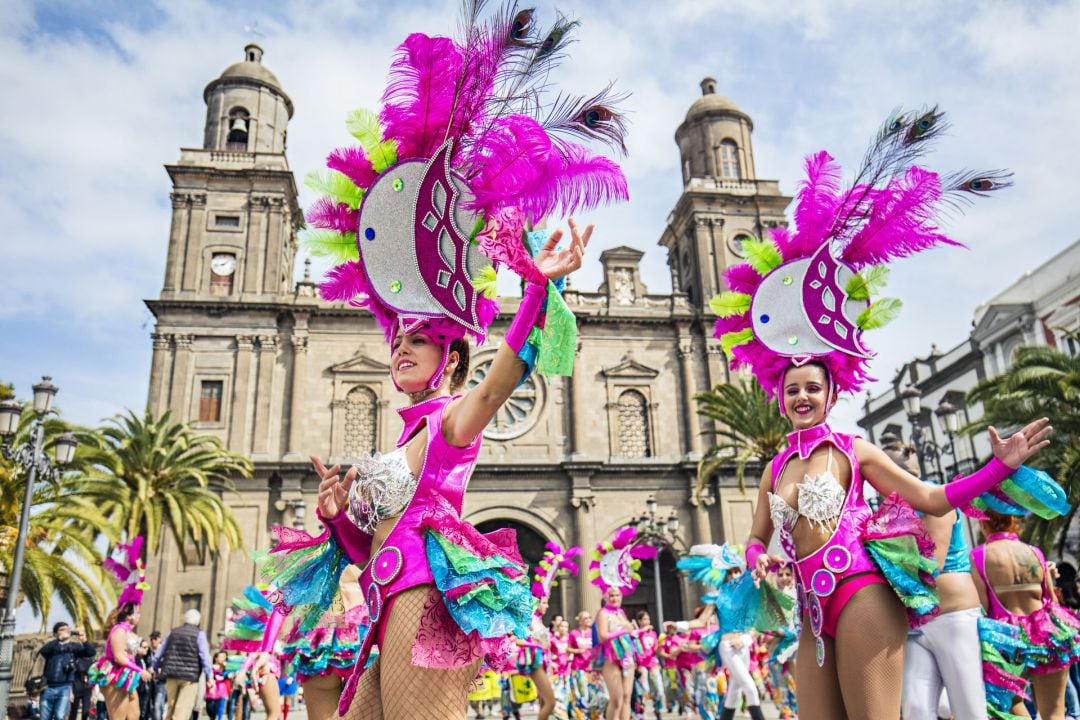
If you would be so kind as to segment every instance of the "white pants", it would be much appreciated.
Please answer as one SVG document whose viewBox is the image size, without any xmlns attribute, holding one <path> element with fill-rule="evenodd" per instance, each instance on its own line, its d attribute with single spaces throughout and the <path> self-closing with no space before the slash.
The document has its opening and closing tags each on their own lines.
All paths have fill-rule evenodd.
<svg viewBox="0 0 1080 720">
<path fill-rule="evenodd" d="M 745 695 L 747 706 L 755 706 L 760 705 L 760 699 L 757 687 L 749 671 L 749 655 L 751 640 L 750 635 L 744 634 L 741 638 L 741 648 L 734 649 L 729 641 L 722 640 L 719 647 L 722 661 L 729 673 L 729 683 L 724 698 L 724 707 L 730 709 L 739 707 L 740 693 Z"/>
<path fill-rule="evenodd" d="M 933 619 L 907 639 L 904 664 L 902 714 L 903 720 L 937 720 L 942 687 L 947 691 L 950 706 L 956 720 L 980 720 L 986 717 L 986 701 L 977 623 L 981 613 L 978 608 L 945 613 Z"/>
</svg>

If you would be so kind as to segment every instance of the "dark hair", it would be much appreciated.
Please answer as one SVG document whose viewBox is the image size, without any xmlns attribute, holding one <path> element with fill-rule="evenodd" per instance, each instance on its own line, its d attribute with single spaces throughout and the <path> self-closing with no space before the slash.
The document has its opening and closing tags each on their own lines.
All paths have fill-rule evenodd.
<svg viewBox="0 0 1080 720">
<path fill-rule="evenodd" d="M 149 638 L 150 640 L 159 639 L 160 639 L 162 635 L 161 631 L 155 630 L 150 633 Z"/>
<path fill-rule="evenodd" d="M 125 621 L 133 615 L 138 605 L 131 602 L 127 602 L 112 611 L 105 620 L 104 631 L 107 637 L 112 628 L 118 623 Z"/>
<path fill-rule="evenodd" d="M 832 393 L 832 379 L 830 371 L 823 361 L 816 360 L 811 360 L 798 366 L 794 363 L 789 364 L 781 378 L 781 386 L 780 390 L 783 390 L 784 381 L 788 372 L 792 369 L 798 368 L 815 367 L 821 370 L 824 376 L 826 385 L 829 392 Z"/>
<path fill-rule="evenodd" d="M 59 621 L 54 624 L 52 631 L 54 635 L 58 633 L 60 629 L 65 627 L 69 627 L 69 623 L 63 621 Z"/>
<path fill-rule="evenodd" d="M 985 513 L 989 519 L 981 521 L 982 530 L 986 535 L 1005 532 L 1018 533 L 1021 526 L 1020 520 L 1016 515 L 1003 514 L 987 509 Z"/>
<path fill-rule="evenodd" d="M 462 337 L 454 340 L 450 343 L 449 352 L 458 352 L 459 360 L 450 378 L 450 388 L 451 392 L 456 392 L 463 388 L 468 376 L 470 360 L 470 347 L 468 341 Z"/>
<path fill-rule="evenodd" d="M 648 611 L 643 609 L 636 612 L 635 615 L 635 621 L 640 622 L 642 618 L 649 614 Z"/>
</svg>

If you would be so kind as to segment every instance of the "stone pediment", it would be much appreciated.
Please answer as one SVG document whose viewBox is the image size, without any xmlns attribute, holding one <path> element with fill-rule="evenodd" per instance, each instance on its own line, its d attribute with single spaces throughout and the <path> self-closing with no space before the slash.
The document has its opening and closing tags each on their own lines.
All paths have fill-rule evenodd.
<svg viewBox="0 0 1080 720">
<path fill-rule="evenodd" d="M 331 366 L 328 370 L 333 374 L 388 374 L 390 370 L 390 365 L 375 360 L 359 352 L 357 355 L 341 363 Z"/>
<path fill-rule="evenodd" d="M 601 373 L 607 378 L 656 378 L 659 374 L 659 370 L 654 369 L 640 363 L 630 358 L 624 358 L 622 362 L 617 365 L 603 369 Z"/>
</svg>

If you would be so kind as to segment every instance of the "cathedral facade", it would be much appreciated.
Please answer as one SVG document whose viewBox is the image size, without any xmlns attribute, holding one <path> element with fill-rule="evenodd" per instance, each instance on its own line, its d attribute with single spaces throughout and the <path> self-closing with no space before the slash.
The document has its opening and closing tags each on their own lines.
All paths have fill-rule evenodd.
<svg viewBox="0 0 1080 720">
<path fill-rule="evenodd" d="M 222 629 L 230 600 L 257 578 L 247 551 L 269 546 L 271 525 L 286 524 L 318 531 L 315 509 L 318 480 L 306 457 L 344 463 L 371 451 L 391 448 L 400 428 L 395 409 L 405 403 L 389 381 L 389 352 L 381 331 L 366 311 L 320 299 L 310 276 L 294 282 L 298 231 L 304 225 L 295 180 L 285 156 L 285 139 L 293 104 L 275 76 L 262 63 L 262 48 L 251 43 L 242 61 L 230 66 L 204 89 L 207 112 L 202 148 L 182 149 L 178 163 L 165 166 L 173 182 L 173 216 L 161 295 L 146 302 L 156 319 L 148 403 L 154 413 L 166 412 L 254 460 L 255 472 L 225 498 L 244 532 L 245 549 L 200 563 L 196 547 L 178 547 L 167 535 L 150 566 L 152 588 L 143 602 L 143 627 L 169 629 L 191 606 L 201 610 L 212 634 Z M 746 540 L 756 496 L 739 490 L 732 471 L 697 489 L 696 462 L 714 439 L 696 413 L 693 395 L 729 379 L 726 362 L 712 334 L 708 300 L 721 288 L 720 272 L 740 259 L 740 243 L 784 222 L 788 201 L 775 181 L 757 179 L 751 140 L 753 121 L 706 78 L 676 135 L 684 188 L 659 242 L 668 250 L 673 292 L 651 294 L 640 280 L 641 250 L 621 245 L 599 253 L 604 279 L 597 291 L 568 289 L 564 298 L 579 320 L 579 344 L 572 378 L 529 377 L 486 430 L 484 446 L 465 501 L 465 518 L 483 529 L 514 526 L 526 560 L 536 563 L 546 542 L 581 546 L 587 551 L 651 507 L 666 526 L 658 562 L 642 568 L 643 583 L 625 604 L 650 609 L 654 620 L 686 617 L 698 595 L 674 569 L 674 555 L 694 543 Z M 600 594 L 587 580 L 582 576 L 561 581 L 552 599 L 554 612 L 599 608 Z M 483 377 L 519 300 L 507 297 L 485 345 L 473 350 L 470 385 Z"/>
</svg>

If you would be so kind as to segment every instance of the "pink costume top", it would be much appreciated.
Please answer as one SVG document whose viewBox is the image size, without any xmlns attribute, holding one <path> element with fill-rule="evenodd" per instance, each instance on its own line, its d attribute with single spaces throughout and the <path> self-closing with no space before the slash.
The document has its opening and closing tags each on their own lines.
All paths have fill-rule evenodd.
<svg viewBox="0 0 1080 720">
<path fill-rule="evenodd" d="M 344 512 L 323 521 L 350 560 L 362 568 L 359 583 L 368 607 L 371 628 L 364 638 L 352 676 L 342 694 L 340 706 L 342 715 L 349 706 L 372 646 L 380 638 L 393 598 L 404 590 L 422 585 L 437 585 L 429 555 L 432 531 L 475 556 L 510 559 L 501 569 L 512 584 L 519 580 L 523 594 L 528 595 L 528 583 L 512 531 L 500 530 L 485 536 L 460 519 L 464 495 L 482 443 L 480 434 L 466 447 L 453 447 L 442 436 L 442 416 L 446 405 L 458 396 L 440 396 L 398 410 L 405 425 L 396 445 L 401 448 L 427 425 L 427 445 L 420 473 L 406 504 L 380 548 L 372 555 L 372 536 L 357 526 L 368 522 Z M 524 636 L 524 629 L 510 622 L 485 629 L 488 633 L 464 632 L 456 617 L 451 616 L 444 602 L 426 604 L 412 651 L 412 664 L 428 667 L 463 667 L 490 652 L 507 652 L 513 647 L 507 637 L 511 632 Z M 361 485 L 383 479 L 360 473 L 355 482 Z M 531 616 L 532 605 L 522 601 L 519 609 Z M 357 495 L 364 496 L 362 487 Z"/>
<path fill-rule="evenodd" d="M 1027 647 L 1023 651 L 1023 662 L 1036 674 L 1048 674 L 1066 669 L 1080 658 L 1080 620 L 1075 613 L 1056 602 L 1046 567 L 1044 555 L 1038 547 L 1028 546 L 1038 559 L 1043 569 L 1042 591 L 1043 605 L 1030 615 L 1013 614 L 1001 603 L 985 572 L 985 545 L 1000 539 L 1020 540 L 1014 533 L 996 533 L 989 536 L 986 544 L 975 547 L 970 553 L 976 569 L 985 584 L 989 603 L 989 617 L 1021 628 L 1021 638 Z"/>
<path fill-rule="evenodd" d="M 141 676 L 142 668 L 135 663 L 133 656 L 140 643 L 139 638 L 134 635 L 132 626 L 126 622 L 117 622 L 110 631 L 106 642 L 104 655 L 95 662 L 88 671 L 88 683 L 106 687 L 113 687 L 132 693 L 137 689 Z M 113 635 L 118 632 L 128 633 L 127 647 L 129 654 L 129 658 L 126 664 L 122 665 L 117 662 L 112 646 Z"/>
<path fill-rule="evenodd" d="M 215 666 L 213 670 L 213 676 L 205 694 L 205 698 L 213 700 L 227 698 L 231 691 L 231 684 L 225 675 L 224 670 Z"/>
<path fill-rule="evenodd" d="M 584 650 L 585 652 L 574 654 L 571 661 L 571 670 L 578 671 L 588 670 L 591 665 L 592 643 L 592 635 L 591 630 L 576 628 L 568 633 L 569 646 L 579 650 Z"/>
<path fill-rule="evenodd" d="M 675 660 L 676 666 L 681 670 L 689 670 L 705 660 L 703 653 L 700 650 L 694 651 L 685 650 L 677 655 Z M 691 631 L 684 642 L 679 644 L 684 646 L 692 643 L 699 644 L 704 636 L 713 631 L 708 629 L 696 628 Z"/>
<path fill-rule="evenodd" d="M 637 629 L 636 634 L 640 642 L 640 648 L 637 659 L 639 667 L 649 670 L 657 667 L 658 661 L 656 653 L 658 642 L 658 638 L 657 634 L 652 628 L 647 629 Z"/>
<path fill-rule="evenodd" d="M 605 613 L 610 617 L 618 619 L 617 627 L 609 620 L 608 626 L 609 632 L 608 638 L 599 644 L 595 666 L 600 669 L 603 663 L 609 661 L 617 664 L 624 668 L 632 667 L 635 663 L 637 648 L 633 630 L 624 610 L 620 607 L 605 606 L 600 612 Z"/>
<path fill-rule="evenodd" d="M 855 591 L 870 582 L 884 582 L 862 544 L 862 529 L 873 513 L 863 497 L 863 483 L 853 445 L 855 436 L 833 432 L 826 423 L 788 434 L 789 446 L 772 461 L 772 491 L 769 495 L 770 512 L 784 550 L 793 561 L 800 605 L 808 617 L 820 651 L 823 647 L 822 634 L 834 636 L 842 607 Z M 805 461 L 817 447 L 826 443 L 831 444 L 828 469 L 815 477 L 807 476 L 799 484 L 798 508 L 793 508 L 774 491 L 786 463 L 797 453 Z M 836 526 L 832 534 L 822 548 L 799 560 L 792 534 L 800 515 L 810 522 Z M 832 449 L 844 454 L 851 466 L 851 480 L 846 493 L 832 472 Z M 869 573 L 865 580 L 845 583 L 837 590 L 842 580 Z"/>
<path fill-rule="evenodd" d="M 665 636 L 660 646 L 664 653 L 670 655 L 678 648 L 683 646 L 687 643 L 687 639 L 674 634 Z M 662 658 L 662 663 L 665 668 L 675 668 L 678 664 L 677 656 L 675 657 Z"/>
<path fill-rule="evenodd" d="M 550 648 L 551 648 L 550 656 L 551 670 L 552 674 L 560 676 L 569 674 L 571 657 L 568 651 L 570 644 L 569 636 L 563 636 L 553 635 L 551 638 Z"/>
</svg>

